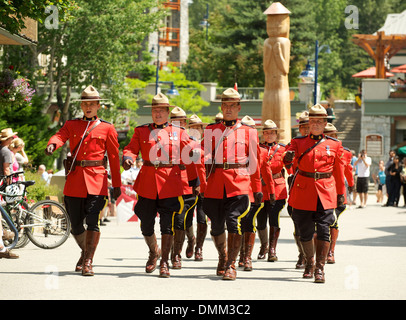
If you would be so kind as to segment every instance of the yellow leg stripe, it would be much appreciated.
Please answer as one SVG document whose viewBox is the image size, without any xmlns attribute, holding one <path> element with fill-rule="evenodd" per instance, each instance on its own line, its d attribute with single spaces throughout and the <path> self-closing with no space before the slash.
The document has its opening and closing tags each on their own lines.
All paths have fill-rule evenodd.
<svg viewBox="0 0 406 320">
<path fill-rule="evenodd" d="M 184 207 L 184 201 L 182 196 L 178 196 L 178 200 L 180 204 L 180 208 L 178 212 L 174 211 L 172 217 L 172 227 L 171 225 L 172 236 L 174 233 L 174 219 L 176 214 L 180 214 L 183 211 Z"/>
<path fill-rule="evenodd" d="M 237 222 L 237 226 L 238 234 L 241 235 L 242 235 L 241 229 L 241 225 L 240 223 L 241 219 L 245 217 L 248 213 L 250 210 L 251 204 L 249 200 L 250 199 L 246 199 L 248 200 L 248 206 L 246 210 L 247 211 L 244 211 L 239 217 L 238 215 Z"/>
<path fill-rule="evenodd" d="M 256 218 L 261 209 L 264 207 L 264 203 L 262 202 L 258 209 L 256 211 L 253 218 L 253 232 L 255 233 L 257 229 L 256 228 Z"/>
<path fill-rule="evenodd" d="M 196 205 L 198 200 L 198 198 L 196 195 L 196 199 L 193 205 L 186 211 L 184 219 L 184 228 L 186 231 L 186 219 L 190 210 L 195 208 Z"/>
</svg>

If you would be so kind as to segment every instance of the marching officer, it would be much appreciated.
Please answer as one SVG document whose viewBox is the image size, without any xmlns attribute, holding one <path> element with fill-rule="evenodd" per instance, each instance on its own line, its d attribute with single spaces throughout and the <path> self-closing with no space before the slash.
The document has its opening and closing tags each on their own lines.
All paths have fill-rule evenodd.
<svg viewBox="0 0 406 320">
<path fill-rule="evenodd" d="M 258 257 L 264 259 L 265 257 L 266 247 L 268 247 L 267 226 L 268 217 L 270 226 L 269 233 L 269 242 L 268 261 L 273 262 L 278 260 L 276 253 L 276 247 L 280 232 L 279 219 L 280 213 L 284 207 L 286 202 L 287 194 L 284 165 L 282 161 L 282 157 L 285 151 L 285 145 L 277 142 L 278 133 L 285 131 L 278 127 L 273 121 L 268 119 L 264 123 L 262 130 L 264 142 L 261 146 L 266 149 L 267 156 L 266 161 L 271 168 L 275 192 L 275 201 L 271 204 L 266 203 L 264 210 L 261 210 L 257 217 L 258 226 L 257 227 L 261 245 L 261 249 Z"/>
<path fill-rule="evenodd" d="M 204 190 L 203 210 L 211 220 L 211 234 L 219 254 L 219 261 L 217 269 L 217 275 L 222 275 L 224 280 L 236 280 L 235 260 L 240 249 L 242 235 L 240 221 L 250 211 L 250 203 L 249 194 L 252 190 L 256 204 L 261 204 L 262 198 L 259 164 L 258 158 L 260 153 L 257 133 L 255 129 L 241 123 L 238 119 L 238 114 L 241 109 L 239 93 L 235 90 L 231 88 L 223 91 L 221 108 L 223 115 L 223 119 L 220 123 L 208 125 L 205 130 L 203 144 L 205 153 L 207 178 L 207 184 Z M 226 246 L 225 223 L 227 227 L 228 233 L 227 240 L 227 250 Z"/>
<path fill-rule="evenodd" d="M 92 264 L 93 258 L 100 239 L 99 220 L 99 215 L 107 203 L 108 196 L 107 161 L 105 157 L 106 151 L 109 160 L 113 190 L 113 196 L 116 200 L 121 193 L 121 182 L 117 132 L 112 124 L 98 118 L 97 113 L 100 108 L 100 96 L 96 89 L 90 85 L 81 93 L 81 108 L 84 114 L 83 118 L 79 118 L 67 121 L 64 125 L 55 135 L 51 137 L 44 153 L 50 155 L 69 140 L 72 156 L 68 160 L 65 169 L 68 173 L 64 189 L 64 202 L 71 221 L 72 228 L 71 232 L 82 251 L 80 259 L 77 263 L 75 271 L 81 271 L 84 276 L 94 276 Z M 84 220 L 87 226 L 86 231 L 83 224 Z"/>
<path fill-rule="evenodd" d="M 303 249 L 302 245 L 300 241 L 300 233 L 296 223 L 292 219 L 294 226 L 294 234 L 293 234 L 297 248 L 299 253 L 298 260 L 296 264 L 296 269 L 301 269 L 305 267 L 305 258 Z M 301 137 L 309 135 L 309 111 L 303 111 L 299 117 L 299 123 L 291 128 L 298 128 Z M 295 160 L 290 170 L 290 174 L 288 178 L 288 185 L 290 189 L 290 187 L 293 176 L 292 172 L 295 172 L 297 164 Z M 291 218 L 292 216 L 292 207 L 288 203 L 287 211 Z"/>
<path fill-rule="evenodd" d="M 134 211 L 141 221 L 141 230 L 149 250 L 149 258 L 146 265 L 146 272 L 150 273 L 155 270 L 158 257 L 161 256 L 159 276 L 166 278 L 170 276 L 168 262 L 169 255 L 172 244 L 174 231 L 173 221 L 176 215 L 183 211 L 184 204 L 183 197 L 183 186 L 181 174 L 184 164 L 180 156 L 185 148 L 189 148 L 190 137 L 183 128 L 168 123 L 169 111 L 170 104 L 168 99 L 163 93 L 158 93 L 153 99 L 150 107 L 153 122 L 135 128 L 133 136 L 129 144 L 123 150 L 123 166 L 126 170 L 130 168 L 140 152 L 144 161 L 143 165 L 134 184 L 133 189 L 137 192 L 138 198 Z M 161 244 L 161 251 L 159 250 L 154 230 L 155 218 L 158 211 L 160 218 Z M 198 188 L 197 175 L 188 178 L 194 183 L 193 188 Z"/>
<path fill-rule="evenodd" d="M 195 256 L 195 261 L 203 261 L 203 246 L 207 233 L 207 218 L 204 212 L 203 207 L 203 199 L 201 195 L 197 195 L 196 216 L 197 223 L 196 238 L 196 244 L 194 252 Z M 193 114 L 189 119 L 188 127 L 190 136 L 195 138 L 200 147 L 201 157 L 201 162 L 195 166 L 198 171 L 198 176 L 206 175 L 204 164 L 204 150 L 202 153 L 201 144 L 204 138 L 204 127 L 208 124 L 203 122 L 197 115 Z M 193 235 L 193 225 L 192 221 L 193 217 L 193 214 L 189 214 L 186 219 L 186 225 L 189 226 L 189 232 Z M 205 179 L 201 183 L 201 184 L 205 183 Z"/>
<path fill-rule="evenodd" d="M 197 203 L 197 197 L 193 192 L 193 188 L 189 184 L 188 176 L 192 175 L 195 176 L 195 166 L 183 166 L 181 170 L 181 174 L 183 186 L 183 200 L 184 204 L 182 212 L 178 215 L 175 215 L 174 222 L 174 240 L 172 262 L 173 269 L 181 269 L 181 254 L 186 233 L 188 240 L 188 244 L 186 250 L 186 257 L 189 258 L 193 255 L 193 250 L 195 242 L 195 238 L 193 232 L 192 220 L 193 216 L 193 212 Z M 185 111 L 179 107 L 172 108 L 170 115 L 170 119 L 172 124 L 185 128 L 187 124 L 187 116 Z"/>
<path fill-rule="evenodd" d="M 261 184 L 263 197 L 262 201 L 259 205 L 254 202 L 254 198 L 252 192 L 250 193 L 251 203 L 251 208 L 249 212 L 245 217 L 241 219 L 241 227 L 243 234 L 243 239 L 240 254 L 239 266 L 243 267 L 245 271 L 252 271 L 252 259 L 251 257 L 255 241 L 255 236 L 257 229 L 256 224 L 257 217 L 260 212 L 264 210 L 264 205 L 269 205 L 275 202 L 275 190 L 271 167 L 268 161 L 268 150 L 260 145 L 260 154 L 259 158 L 260 164 Z M 240 120 L 243 123 L 254 128 L 256 127 L 255 121 L 250 116 L 246 116 Z"/>
<path fill-rule="evenodd" d="M 324 268 L 330 244 L 330 227 L 335 221 L 334 209 L 344 203 L 345 184 L 344 177 L 344 167 L 342 159 L 343 149 L 341 142 L 323 134 L 327 119 L 327 112 L 321 105 L 317 104 L 309 109 L 309 122 L 310 132 L 308 136 L 294 138 L 288 147 L 283 160 L 285 164 L 290 164 L 297 157 L 297 168 L 290 192 L 289 203 L 293 207 L 292 217 L 300 231 L 300 238 L 306 258 L 306 265 L 303 278 L 313 278 L 313 271 L 316 283 L 325 283 Z M 316 264 L 314 270 L 314 256 L 313 235 L 316 227 L 317 229 Z"/>
<path fill-rule="evenodd" d="M 345 199 L 344 204 L 340 206 L 335 209 L 336 219 L 335 223 L 330 227 L 330 231 L 331 237 L 329 250 L 327 258 L 327 264 L 335 264 L 335 259 L 334 254 L 336 242 L 339 234 L 338 220 L 343 211 L 346 209 L 347 197 L 347 193 L 344 193 Z M 352 157 L 352 153 L 348 148 L 344 147 L 343 153 L 344 173 L 349 192 L 352 192 L 354 189 L 354 177 L 352 172 L 353 168 L 351 164 Z M 338 139 L 338 135 L 339 133 L 336 128 L 332 123 L 327 123 L 323 133 L 333 138 Z"/>
</svg>

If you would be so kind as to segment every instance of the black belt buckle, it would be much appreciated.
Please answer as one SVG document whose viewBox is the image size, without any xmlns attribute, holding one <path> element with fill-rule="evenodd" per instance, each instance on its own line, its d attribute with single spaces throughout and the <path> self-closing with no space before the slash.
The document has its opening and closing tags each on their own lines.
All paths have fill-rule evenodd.
<svg viewBox="0 0 406 320">
<path fill-rule="evenodd" d="M 224 170 L 228 170 L 229 169 L 229 165 L 228 162 L 224 162 L 223 164 L 223 168 Z"/>
<path fill-rule="evenodd" d="M 85 163 L 83 162 L 87 160 L 82 160 L 79 162 L 79 166 L 81 167 L 85 167 Z"/>
<path fill-rule="evenodd" d="M 321 179 L 323 177 L 323 173 L 321 172 L 315 172 L 314 175 L 315 180 Z"/>
</svg>

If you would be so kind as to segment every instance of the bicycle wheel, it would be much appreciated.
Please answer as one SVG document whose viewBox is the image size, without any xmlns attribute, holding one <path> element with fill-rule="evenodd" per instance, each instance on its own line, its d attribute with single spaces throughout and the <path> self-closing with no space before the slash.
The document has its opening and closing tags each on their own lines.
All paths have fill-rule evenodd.
<svg viewBox="0 0 406 320">
<path fill-rule="evenodd" d="M 13 206 L 8 206 L 7 204 L 4 208 L 11 218 L 14 224 L 18 231 L 18 240 L 14 248 L 15 249 L 23 248 L 27 245 L 30 240 L 27 235 L 27 230 L 23 227 L 19 226 L 28 224 L 28 219 L 24 216 L 19 219 L 19 211 Z M 20 206 L 22 210 L 29 208 L 28 204 L 23 200 Z M 3 230 L 11 231 L 7 224 L 3 219 Z M 7 246 L 11 244 L 13 240 L 3 239 L 4 244 Z"/>
<path fill-rule="evenodd" d="M 68 238 L 70 233 L 71 227 L 70 221 L 67 213 L 64 207 L 58 202 L 50 200 L 43 200 L 34 204 L 27 213 L 30 218 L 30 223 L 26 227 L 28 231 L 27 234 L 31 241 L 37 246 L 44 249 L 51 249 L 56 248 L 63 244 Z"/>
</svg>

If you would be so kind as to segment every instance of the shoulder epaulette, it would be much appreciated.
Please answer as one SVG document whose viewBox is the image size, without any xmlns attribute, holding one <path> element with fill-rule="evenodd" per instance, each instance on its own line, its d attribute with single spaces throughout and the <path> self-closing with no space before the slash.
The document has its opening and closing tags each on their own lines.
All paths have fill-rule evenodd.
<svg viewBox="0 0 406 320">
<path fill-rule="evenodd" d="M 141 125 L 140 125 L 135 128 L 145 127 L 149 126 L 149 123 Z"/>
<path fill-rule="evenodd" d="M 198 141 L 197 140 L 195 137 L 191 136 L 189 136 L 190 139 L 194 141 Z"/>
<path fill-rule="evenodd" d="M 352 151 L 348 148 L 346 147 L 342 147 L 345 148 L 343 149 L 350 152 Z"/>
<path fill-rule="evenodd" d="M 326 138 L 329 139 L 336 141 L 340 141 L 339 140 L 329 136 L 325 135 Z"/>
<path fill-rule="evenodd" d="M 100 121 L 108 124 L 113 124 L 105 120 L 101 119 L 99 119 Z"/>
<path fill-rule="evenodd" d="M 213 123 L 211 123 L 206 126 L 206 127 L 209 126 L 219 124 L 215 122 Z"/>
<path fill-rule="evenodd" d="M 298 136 L 296 137 L 292 138 L 294 139 L 302 139 L 308 137 L 306 136 Z"/>
<path fill-rule="evenodd" d="M 170 126 L 171 124 L 174 128 L 175 127 L 185 130 L 185 128 L 175 124 L 171 123 Z"/>
<path fill-rule="evenodd" d="M 286 144 L 281 143 L 277 143 L 281 146 L 284 147 L 286 147 Z"/>
</svg>

